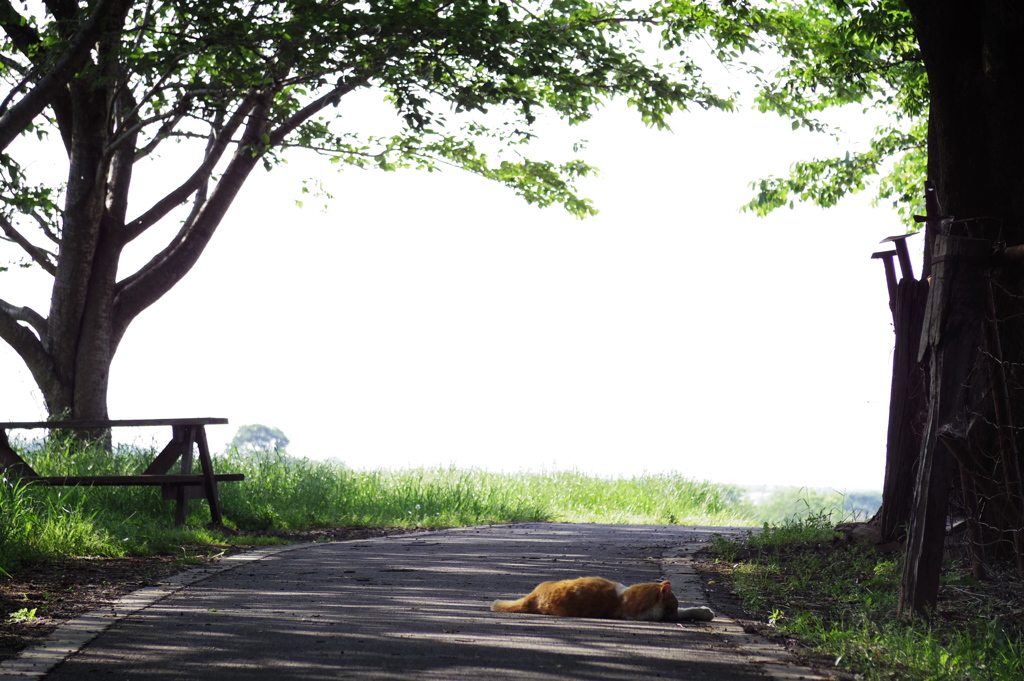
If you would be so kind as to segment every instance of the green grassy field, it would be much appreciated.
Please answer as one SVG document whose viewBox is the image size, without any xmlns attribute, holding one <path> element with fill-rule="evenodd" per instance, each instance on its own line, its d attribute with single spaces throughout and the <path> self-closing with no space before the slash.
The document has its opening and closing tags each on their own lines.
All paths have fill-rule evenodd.
<svg viewBox="0 0 1024 681">
<path fill-rule="evenodd" d="M 219 485 L 225 525 L 242 533 L 352 526 L 438 527 L 528 521 L 733 525 L 753 522 L 737 488 L 689 480 L 679 475 L 654 475 L 614 479 L 597 478 L 576 472 L 500 474 L 474 469 L 428 468 L 387 471 L 359 471 L 335 464 L 295 458 L 276 453 L 244 454 L 232 453 L 215 458 L 216 471 L 245 473 L 246 481 Z M 62 488 L 27 485 L 12 479 L 0 486 L 0 567 L 9 570 L 28 560 L 75 555 L 120 556 L 170 551 L 179 545 L 224 542 L 259 543 L 253 536 L 220 536 L 205 527 L 210 517 L 205 501 L 192 502 L 186 528 L 172 528 L 172 503 L 161 500 L 159 488 L 135 487 Z M 21 454 L 41 475 L 102 474 L 138 474 L 154 456 L 152 452 L 122 447 L 112 454 L 95 449 L 78 452 L 57 445 Z"/>
</svg>

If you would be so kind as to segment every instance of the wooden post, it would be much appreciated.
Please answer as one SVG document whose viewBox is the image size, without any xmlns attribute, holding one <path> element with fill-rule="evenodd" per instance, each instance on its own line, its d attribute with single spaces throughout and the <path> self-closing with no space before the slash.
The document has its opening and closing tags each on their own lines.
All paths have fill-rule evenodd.
<svg viewBox="0 0 1024 681">
<path fill-rule="evenodd" d="M 193 459 L 193 446 L 195 442 L 196 426 L 173 426 L 173 439 L 182 443 L 180 462 L 180 471 L 182 475 L 191 474 Z M 176 526 L 183 526 L 187 520 L 188 504 L 189 495 L 187 491 L 182 485 L 176 488 L 176 503 L 175 522 Z"/>
<path fill-rule="evenodd" d="M 914 279 L 913 270 L 906 241 L 910 237 L 914 236 L 916 233 L 908 233 L 883 239 L 881 243 L 893 243 L 894 245 L 900 266 L 902 279 Z"/>
<path fill-rule="evenodd" d="M 928 283 L 904 277 L 898 285 L 894 318 L 895 339 L 887 437 L 883 500 L 880 516 L 883 541 L 894 541 L 903 536 L 909 519 L 913 496 L 916 466 L 920 452 L 921 443 L 920 432 L 926 409 L 926 369 L 918 360 L 921 332 L 929 288 Z"/>
<path fill-rule="evenodd" d="M 898 288 L 894 262 L 893 260 L 896 255 L 896 251 L 884 251 L 871 254 L 871 259 L 881 259 L 884 265 L 887 287 L 889 295 L 889 305 L 895 321 L 896 317 L 897 293 Z"/>
<path fill-rule="evenodd" d="M 211 521 L 214 526 L 222 526 L 223 522 L 217 491 L 217 484 L 214 474 L 211 455 L 204 427 L 201 425 L 196 427 L 196 440 L 201 466 L 202 473 L 204 477 L 204 489 L 211 513 Z"/>
<path fill-rule="evenodd" d="M 886 462 L 882 505 L 879 515 L 883 540 L 887 542 L 899 539 L 904 533 L 909 517 L 914 487 L 914 474 L 920 450 L 920 430 L 925 412 L 926 385 L 924 368 L 918 359 L 921 332 L 929 287 L 928 282 L 915 280 L 906 241 L 913 233 L 884 238 L 881 243 L 893 243 L 895 250 L 873 253 L 872 258 L 883 259 L 894 324 L 895 341 L 886 448 Z M 898 283 L 893 258 L 899 259 L 901 278 Z"/>
<path fill-rule="evenodd" d="M 943 220 L 943 233 L 935 234 L 932 279 L 927 302 L 918 359 L 928 363 L 929 392 L 927 424 L 922 440 L 899 604 L 899 611 L 926 615 L 936 605 L 943 552 L 952 468 L 948 451 L 940 441 L 940 436 L 966 437 L 968 426 L 964 413 L 964 385 L 977 358 L 987 281 L 985 273 L 992 247 L 989 241 L 952 236 L 947 233 L 951 220 Z"/>
</svg>

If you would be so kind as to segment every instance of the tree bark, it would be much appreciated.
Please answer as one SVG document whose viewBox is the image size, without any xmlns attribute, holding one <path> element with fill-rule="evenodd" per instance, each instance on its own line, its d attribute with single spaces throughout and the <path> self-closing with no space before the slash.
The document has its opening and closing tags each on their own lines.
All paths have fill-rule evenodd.
<svg viewBox="0 0 1024 681">
<path fill-rule="evenodd" d="M 991 217 L 1002 224 L 1002 238 L 1012 244 L 1024 243 L 1024 191 L 1024 172 L 1019 164 L 1024 147 L 1024 128 L 1018 120 L 1024 99 L 1024 81 L 1020 76 L 1024 63 L 1024 4 L 1014 0 L 905 0 L 915 20 L 915 29 L 929 78 L 930 105 L 929 176 L 939 191 L 939 207 L 943 215 L 965 218 Z"/>
<path fill-rule="evenodd" d="M 82 79 L 71 86 L 74 115 L 65 215 L 59 258 L 52 294 L 49 319 L 50 341 L 49 352 L 56 366 L 58 390 L 44 395 L 49 413 L 77 419 L 106 418 L 105 408 L 78 402 L 78 398 L 86 392 L 85 386 L 78 386 L 79 372 L 83 367 L 82 360 L 100 359 L 103 353 L 96 348 L 104 342 L 97 317 L 98 287 L 113 274 L 102 270 L 110 265 L 108 253 L 97 262 L 97 250 L 100 244 L 104 219 L 107 164 L 104 154 L 108 126 L 107 119 L 106 92 L 93 86 L 87 79 Z M 104 249 L 110 249 L 108 233 Z M 95 376 L 90 379 L 95 390 Z"/>
<path fill-rule="evenodd" d="M 1024 103 L 1024 4 L 1015 0 L 904 0 L 914 19 L 916 33 L 929 80 L 929 176 L 939 193 L 935 209 L 926 229 L 926 257 L 947 250 L 940 242 L 954 234 L 988 244 L 987 257 L 995 247 L 1024 245 L 1024 128 L 1018 120 Z M 1003 484 L 1009 467 L 1020 466 L 1019 446 L 1009 461 L 1001 460 L 999 430 L 1004 426 L 992 402 L 992 372 L 980 369 L 968 385 L 963 374 L 967 353 L 978 348 L 983 316 L 998 323 L 998 342 L 1005 354 L 996 360 L 1009 372 L 1008 385 L 1018 386 L 1024 383 L 1019 367 L 1024 366 L 1024 280 L 1020 266 L 988 260 L 985 274 L 964 276 L 962 290 L 947 294 L 964 300 L 952 303 L 950 317 L 927 327 L 932 379 L 928 428 L 922 446 L 915 512 L 900 604 L 919 613 L 934 604 L 945 519 L 937 517 L 949 484 L 948 454 L 938 441 L 942 438 L 965 456 L 963 468 L 972 478 L 969 485 L 981 496 L 982 525 L 995 535 L 995 544 L 1006 556 L 1020 500 Z M 1024 414 L 1024 392 L 1018 389 L 997 406 L 1007 414 Z M 990 282 L 997 296 L 990 316 L 984 295 L 977 295 L 977 281 Z M 942 263 L 934 262 L 932 271 L 938 276 Z"/>
</svg>

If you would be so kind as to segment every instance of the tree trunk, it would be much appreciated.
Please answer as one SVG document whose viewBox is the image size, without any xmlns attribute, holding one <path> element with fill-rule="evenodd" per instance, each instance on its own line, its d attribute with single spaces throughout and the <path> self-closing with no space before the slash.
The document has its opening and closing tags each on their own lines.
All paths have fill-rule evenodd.
<svg viewBox="0 0 1024 681">
<path fill-rule="evenodd" d="M 50 416 L 79 420 L 107 420 L 107 397 L 110 367 L 120 341 L 130 322 L 183 278 L 199 258 L 247 178 L 268 146 L 264 142 L 271 135 L 268 111 L 273 94 L 245 98 L 225 124 L 213 132 L 207 154 L 192 177 L 132 223 L 127 222 L 128 199 L 136 153 L 137 132 L 131 132 L 133 121 L 118 118 L 122 113 L 138 110 L 121 80 L 117 56 L 120 33 L 115 30 L 96 46 L 97 61 L 68 83 L 68 105 L 59 121 L 63 137 L 69 141 L 69 172 L 58 262 L 54 276 L 49 315 L 38 339 L 22 327 L 6 330 L 5 338 L 16 337 L 15 348 L 27 364 L 41 390 Z M 126 244 L 187 199 L 195 201 L 193 211 L 173 241 L 138 272 L 119 282 L 117 278 L 120 255 Z M 211 193 L 204 190 L 217 163 L 228 148 L 237 147 Z M 301 119 L 272 132 L 281 138 L 300 123 Z M 114 144 L 114 125 L 129 129 Z M 80 433 L 86 437 L 106 437 L 106 433 Z"/>
<path fill-rule="evenodd" d="M 961 219 L 991 217 L 993 224 L 986 227 L 997 231 L 990 236 L 1003 239 L 1012 244 L 1024 243 L 1024 172 L 1019 161 L 1024 150 L 1024 128 L 1018 119 L 1024 99 L 1024 82 L 1020 77 L 1024 63 L 1024 5 L 1016 0 L 906 0 L 915 20 L 915 26 L 929 78 L 930 102 L 929 176 L 939 191 L 939 207 L 943 214 Z"/>
<path fill-rule="evenodd" d="M 108 115 L 107 93 L 84 79 L 72 83 L 73 125 L 68 184 L 60 256 L 52 292 L 49 320 L 49 353 L 55 363 L 57 379 L 55 389 L 43 394 L 49 413 L 75 419 L 106 418 L 105 372 L 109 369 L 109 356 L 104 363 L 104 345 L 109 337 L 109 320 L 104 331 L 102 304 L 112 293 L 112 281 L 117 262 L 116 250 L 111 243 L 111 233 L 103 234 L 107 170 L 104 149 L 107 141 Z M 108 280 L 107 291 L 101 290 Z"/>
<path fill-rule="evenodd" d="M 1011 530 L 1019 520 L 1016 511 L 1022 500 L 1013 498 L 1005 485 L 1010 467 L 1000 454 L 999 432 L 1001 423 L 992 398 L 992 371 L 979 361 L 971 363 L 966 372 L 976 371 L 968 382 L 963 363 L 971 352 L 979 358 L 982 326 L 992 321 L 985 295 L 973 295 L 990 283 L 997 295 L 992 309 L 1005 356 L 993 359 L 1010 373 L 1008 385 L 1022 386 L 1024 359 L 1024 291 L 1020 266 L 988 260 L 994 247 L 1024 245 L 1024 128 L 1018 120 L 1024 101 L 1024 6 L 1019 0 L 904 0 L 914 18 L 915 28 L 929 80 L 929 176 L 938 191 L 938 200 L 926 230 L 926 256 L 943 253 L 950 244 L 938 244 L 951 236 L 977 239 L 986 246 L 976 256 L 985 261 L 978 273 L 967 276 L 947 295 L 963 296 L 938 323 L 926 327 L 932 354 L 929 423 L 922 446 L 914 513 L 900 605 L 921 613 L 935 602 L 951 471 L 947 448 L 939 442 L 945 437 L 971 477 L 970 484 L 983 499 L 984 526 L 992 528 L 995 545 L 1004 557 L 1012 554 Z M 1006 420 L 1024 412 L 1024 391 L 1017 390 L 999 406 Z M 944 263 L 928 261 L 925 273 L 933 266 L 937 274 Z"/>
</svg>

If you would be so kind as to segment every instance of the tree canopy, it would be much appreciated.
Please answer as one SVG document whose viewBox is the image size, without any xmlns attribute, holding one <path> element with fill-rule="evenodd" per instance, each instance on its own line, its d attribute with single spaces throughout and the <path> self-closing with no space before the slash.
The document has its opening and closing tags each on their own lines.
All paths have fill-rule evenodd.
<svg viewBox="0 0 1024 681">
<path fill-rule="evenodd" d="M 715 32 L 730 36 L 715 53 L 718 58 L 748 70 L 756 79 L 753 101 L 758 110 L 791 119 L 793 128 L 838 135 L 842 132 L 828 122 L 828 110 L 842 107 L 873 113 L 882 121 L 866 148 L 850 149 L 837 157 L 801 160 L 792 165 L 790 175 L 753 181 L 755 195 L 746 208 L 762 215 L 797 201 L 808 201 L 831 208 L 845 195 L 862 190 L 875 180 L 877 200 L 889 200 L 910 227 L 912 215 L 923 207 L 922 189 L 927 161 L 928 80 L 914 28 L 913 17 L 902 0 L 769 0 L 762 2 L 722 2 L 716 10 L 709 9 L 710 3 L 673 3 L 682 17 L 681 4 L 716 15 Z"/>
<path fill-rule="evenodd" d="M 282 451 L 286 449 L 290 441 L 280 429 L 262 424 L 248 424 L 239 427 L 228 447 L 247 452 L 266 451 Z"/>
<path fill-rule="evenodd" d="M 591 203 L 575 194 L 574 181 L 593 171 L 583 160 L 535 160 L 526 154 L 539 115 L 557 116 L 573 124 L 587 119 L 607 98 L 624 97 L 648 125 L 663 126 L 669 113 L 690 105 L 729 108 L 731 101 L 712 92 L 691 59 L 664 63 L 643 51 L 664 10 L 573 0 L 544 3 L 286 0 L 282 1 L 96 0 L 86 3 L 55 0 L 19 9 L 0 0 L 0 23 L 6 38 L 0 49 L 0 80 L 5 86 L 0 108 L 0 230 L 22 259 L 53 278 L 49 314 L 0 299 L 0 336 L 21 356 L 42 392 L 49 411 L 84 418 L 104 418 L 108 368 L 128 324 L 185 276 L 202 253 L 249 174 L 259 165 L 270 169 L 296 147 L 311 150 L 338 164 L 385 169 L 457 167 L 503 183 L 529 201 L 542 206 L 559 203 L 578 216 L 593 213 Z M 404 129 L 387 134 L 345 129 L 345 96 L 362 88 L 376 88 L 391 104 Z M 118 270 L 124 246 L 168 220 L 180 225 L 175 236 L 136 272 Z M 146 163 L 166 164 L 165 194 L 142 206 L 132 177 Z M 53 158 L 64 167 L 61 182 L 37 178 L 36 158 Z M 191 157 L 191 168 L 177 170 L 182 157 Z"/>
<path fill-rule="evenodd" d="M 736 97 L 707 83 L 700 65 L 716 59 L 756 77 L 755 105 L 792 119 L 794 126 L 827 132 L 823 111 L 843 104 L 882 109 L 892 117 L 867 149 L 796 164 L 789 176 L 758 181 L 749 208 L 762 213 L 801 199 L 831 205 L 881 172 L 880 195 L 902 205 L 916 205 L 923 164 L 927 81 L 909 11 L 901 0 L 749 0 L 555 1 L 539 2 L 400 0 L 103 0 L 16 4 L 0 0 L 0 84 L 0 230 L 7 255 L 53 279 L 49 310 L 37 310 L 0 296 L 0 336 L 28 366 L 51 414 L 103 419 L 110 363 L 129 324 L 185 276 L 202 254 L 250 173 L 258 167 L 270 169 L 301 148 L 341 167 L 439 169 L 451 166 L 497 181 L 539 207 L 558 203 L 579 217 L 596 211 L 574 183 L 594 170 L 580 158 L 534 158 L 530 151 L 541 117 L 580 124 L 612 98 L 625 99 L 646 125 L 665 128 L 672 113 L 691 107 L 732 109 Z M 401 128 L 382 124 L 382 131 L 349 129 L 345 117 L 348 95 L 372 88 L 390 103 Z M 124 247 L 169 222 L 177 232 L 136 271 L 122 271 Z M 155 166 L 161 182 L 135 182 Z"/>
</svg>

